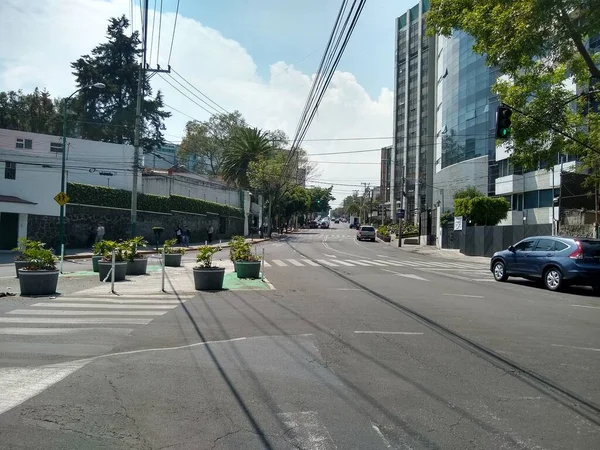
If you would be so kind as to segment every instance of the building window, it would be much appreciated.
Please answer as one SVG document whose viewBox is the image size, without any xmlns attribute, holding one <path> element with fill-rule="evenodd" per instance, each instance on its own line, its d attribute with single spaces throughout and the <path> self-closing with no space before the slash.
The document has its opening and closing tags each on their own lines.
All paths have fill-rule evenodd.
<svg viewBox="0 0 600 450">
<path fill-rule="evenodd" d="M 14 162 L 6 161 L 5 164 L 5 179 L 9 179 L 14 180 L 16 179 L 16 163 Z"/>
<path fill-rule="evenodd" d="M 16 141 L 16 148 L 25 149 L 32 149 L 32 141 L 31 139 L 17 138 Z"/>
<path fill-rule="evenodd" d="M 525 192 L 524 197 L 524 209 L 530 209 L 537 208 L 538 206 L 539 199 L 538 198 L 538 191 L 528 191 L 530 192 Z"/>
<path fill-rule="evenodd" d="M 53 152 L 62 152 L 63 147 L 62 144 L 63 143 L 51 143 L 50 146 L 50 151 Z"/>
</svg>

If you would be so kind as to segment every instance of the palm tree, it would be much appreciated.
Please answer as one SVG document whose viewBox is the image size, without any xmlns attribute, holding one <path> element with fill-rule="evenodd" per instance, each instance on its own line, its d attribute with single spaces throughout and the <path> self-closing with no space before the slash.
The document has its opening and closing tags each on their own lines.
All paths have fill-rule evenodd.
<svg viewBox="0 0 600 450">
<path fill-rule="evenodd" d="M 224 180 L 229 183 L 235 184 L 238 188 L 249 189 L 249 181 L 247 175 L 249 164 L 262 158 L 269 158 L 273 151 L 273 147 L 268 137 L 268 132 L 260 130 L 256 128 L 241 128 L 233 137 L 231 146 L 224 151 L 221 167 L 221 172 Z"/>
</svg>

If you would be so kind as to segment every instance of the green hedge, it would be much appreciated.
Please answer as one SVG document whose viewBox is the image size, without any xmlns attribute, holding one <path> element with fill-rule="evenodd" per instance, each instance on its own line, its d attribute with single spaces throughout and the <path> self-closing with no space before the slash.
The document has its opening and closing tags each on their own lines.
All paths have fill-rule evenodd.
<svg viewBox="0 0 600 450">
<path fill-rule="evenodd" d="M 203 200 L 174 195 L 169 197 L 149 194 L 138 194 L 137 209 L 144 211 L 169 213 L 174 210 L 184 212 L 201 214 L 212 213 L 225 216 L 243 217 L 243 211 L 239 208 Z M 131 208 L 131 191 L 77 183 L 68 183 L 68 194 L 70 198 L 70 203 L 129 209 Z"/>
</svg>

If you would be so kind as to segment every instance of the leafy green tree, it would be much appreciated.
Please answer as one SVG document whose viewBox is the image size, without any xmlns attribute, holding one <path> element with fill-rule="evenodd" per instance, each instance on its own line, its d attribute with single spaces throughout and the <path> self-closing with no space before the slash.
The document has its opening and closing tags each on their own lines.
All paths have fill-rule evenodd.
<svg viewBox="0 0 600 450">
<path fill-rule="evenodd" d="M 130 34 L 126 31 L 131 25 L 125 15 L 118 18 L 110 18 L 107 30 L 107 41 L 95 47 L 89 55 L 84 55 L 70 65 L 79 87 L 98 82 L 106 84 L 106 89 L 87 89 L 80 91 L 72 106 L 79 119 L 79 135 L 85 139 L 124 144 L 133 144 L 134 140 L 135 117 L 139 69 L 142 51 L 138 31 Z M 140 143 L 146 152 L 158 147 L 165 142 L 163 132 L 165 128 L 164 119 L 170 117 L 170 113 L 163 110 L 164 105 L 162 94 L 159 90 L 154 98 L 147 74 L 143 81 L 144 101 L 142 105 L 142 133 Z"/>
<path fill-rule="evenodd" d="M 190 121 L 186 124 L 185 135 L 178 150 L 178 156 L 185 158 L 191 155 L 197 155 L 199 162 L 195 170 L 200 173 L 206 173 L 212 175 L 219 175 L 220 173 L 223 156 L 226 150 L 232 146 L 233 138 L 238 131 L 246 126 L 246 122 L 239 111 L 235 111 L 231 113 L 214 115 L 207 121 Z"/>
<path fill-rule="evenodd" d="M 454 203 L 456 216 L 464 216 L 468 218 L 473 225 L 481 225 L 494 226 L 507 217 L 508 212 L 510 209 L 510 203 L 503 198 L 497 198 L 481 196 L 477 197 L 467 197 L 455 198 Z"/>
<path fill-rule="evenodd" d="M 45 134 L 58 135 L 62 134 L 62 118 L 60 100 L 52 98 L 49 92 L 45 90 L 41 91 L 36 87 L 33 92 L 29 94 L 25 94 L 21 91 L 0 92 L 0 128 Z"/>
<path fill-rule="evenodd" d="M 267 132 L 254 128 L 240 128 L 232 138 L 231 146 L 224 150 L 221 167 L 221 172 L 223 177 L 226 182 L 234 184 L 240 188 L 246 189 L 251 186 L 248 175 L 248 171 L 251 163 L 261 160 L 262 167 L 266 166 L 274 152 L 273 147 L 267 136 Z M 270 164 L 269 168 L 275 170 L 274 164 Z M 279 171 L 283 170 L 283 163 L 282 167 Z"/>
<path fill-rule="evenodd" d="M 592 52 L 587 45 L 588 39 L 600 34 L 600 8 L 597 1 L 565 0 L 558 1 L 538 0 L 517 1 L 495 0 L 432 0 L 427 17 L 428 33 L 449 36 L 456 29 L 463 30 L 475 38 L 474 51 L 486 56 L 489 65 L 498 68 L 503 75 L 494 88 L 499 94 L 501 101 L 523 112 L 511 115 L 513 124 L 511 138 L 507 143 L 512 153 L 513 162 L 527 169 L 536 169 L 540 165 L 547 167 L 557 163 L 556 153 L 578 155 L 586 166 L 593 169 L 592 183 L 600 181 L 600 120 L 597 109 L 586 107 L 598 101 L 600 95 L 585 95 L 575 100 L 569 85 L 574 85 L 587 91 L 600 90 L 600 54 Z M 556 131 L 578 138 L 578 143 Z"/>
<path fill-rule="evenodd" d="M 476 187 L 472 186 L 468 186 L 463 189 L 456 191 L 454 195 L 454 199 L 455 199 L 470 198 L 468 199 L 479 197 L 483 197 L 486 195 L 485 194 L 478 190 Z"/>
<path fill-rule="evenodd" d="M 318 187 L 310 187 L 309 190 L 311 197 L 311 202 L 310 206 L 309 211 L 315 213 L 324 213 L 330 211 L 330 202 L 335 200 L 335 197 L 333 197 L 332 192 L 333 187 L 326 188 Z"/>
</svg>

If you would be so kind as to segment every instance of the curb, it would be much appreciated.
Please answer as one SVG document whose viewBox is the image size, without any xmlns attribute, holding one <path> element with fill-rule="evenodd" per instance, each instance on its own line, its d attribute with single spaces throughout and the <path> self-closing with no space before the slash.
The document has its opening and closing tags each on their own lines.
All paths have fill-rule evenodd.
<svg viewBox="0 0 600 450">
<path fill-rule="evenodd" d="M 93 255 L 93 253 L 82 253 L 84 254 L 66 255 L 64 256 L 64 260 L 69 260 L 90 259 Z M 145 255 L 159 254 L 162 253 L 155 250 L 142 250 L 137 253 Z M 256 244 L 264 242 L 269 240 L 269 238 L 261 238 L 250 241 L 251 244 Z M 197 251 L 200 246 L 191 246 L 187 248 L 187 251 Z M 219 245 L 223 248 L 229 248 L 229 242 Z M 212 248 L 217 246 L 220 244 L 211 244 Z"/>
</svg>

